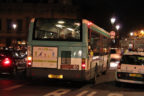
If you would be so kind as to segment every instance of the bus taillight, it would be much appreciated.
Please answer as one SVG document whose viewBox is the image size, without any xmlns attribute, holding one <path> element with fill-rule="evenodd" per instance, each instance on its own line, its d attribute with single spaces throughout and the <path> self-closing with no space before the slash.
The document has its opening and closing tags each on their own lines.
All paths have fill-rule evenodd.
<svg viewBox="0 0 144 96">
<path fill-rule="evenodd" d="M 81 64 L 82 70 L 85 70 L 86 64 L 85 63 L 85 59 L 83 57 L 82 62 L 82 66 Z"/>
<path fill-rule="evenodd" d="M 32 58 L 33 57 L 29 56 L 27 58 L 27 66 L 30 67 L 32 63 Z"/>
<path fill-rule="evenodd" d="M 93 24 L 90 20 L 87 24 L 89 26 L 91 26 Z"/>
</svg>

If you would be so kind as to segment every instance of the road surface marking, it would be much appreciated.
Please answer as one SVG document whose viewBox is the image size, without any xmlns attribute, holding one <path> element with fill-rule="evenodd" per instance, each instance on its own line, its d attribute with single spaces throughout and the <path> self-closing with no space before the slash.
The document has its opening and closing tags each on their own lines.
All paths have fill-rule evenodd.
<svg viewBox="0 0 144 96">
<path fill-rule="evenodd" d="M 96 95 L 97 92 L 94 91 L 90 93 L 86 96 L 92 96 Z"/>
<path fill-rule="evenodd" d="M 117 93 L 109 93 L 108 96 L 125 96 L 123 94 Z"/>
<path fill-rule="evenodd" d="M 87 91 L 82 91 L 82 92 L 76 95 L 77 96 L 82 96 L 87 93 L 89 92 Z"/>
<path fill-rule="evenodd" d="M 8 91 L 10 91 L 21 87 L 25 84 L 21 84 L 17 85 L 3 89 L 3 90 Z"/>
<path fill-rule="evenodd" d="M 75 96 L 83 96 L 83 95 L 89 96 L 93 96 L 98 92 L 93 91 L 89 93 L 89 91 L 85 91 L 87 90 L 83 91 Z M 86 94 L 87 94 L 88 95 L 86 95 Z"/>
<path fill-rule="evenodd" d="M 70 91 L 72 90 L 69 89 L 60 89 L 56 90 L 47 94 L 43 95 L 44 96 L 61 96 L 69 92 Z"/>
</svg>

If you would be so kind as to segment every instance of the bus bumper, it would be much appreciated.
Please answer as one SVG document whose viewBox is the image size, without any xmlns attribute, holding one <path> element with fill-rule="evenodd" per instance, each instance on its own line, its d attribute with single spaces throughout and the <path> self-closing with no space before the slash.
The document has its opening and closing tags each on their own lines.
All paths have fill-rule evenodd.
<svg viewBox="0 0 144 96">
<path fill-rule="evenodd" d="M 41 78 L 56 79 L 70 80 L 75 81 L 86 81 L 90 80 L 90 71 L 80 70 L 67 70 L 55 69 L 41 68 L 28 68 L 27 71 L 27 76 L 33 78 Z"/>
</svg>

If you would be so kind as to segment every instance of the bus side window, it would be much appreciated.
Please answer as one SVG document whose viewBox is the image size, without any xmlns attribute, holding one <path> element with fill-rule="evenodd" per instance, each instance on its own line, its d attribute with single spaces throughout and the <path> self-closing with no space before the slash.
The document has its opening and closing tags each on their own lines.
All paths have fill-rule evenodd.
<svg viewBox="0 0 144 96">
<path fill-rule="evenodd" d="M 100 55 L 100 34 L 94 31 L 92 31 L 91 34 L 91 39 L 90 43 L 91 41 L 91 45 L 93 52 L 94 56 Z"/>
</svg>

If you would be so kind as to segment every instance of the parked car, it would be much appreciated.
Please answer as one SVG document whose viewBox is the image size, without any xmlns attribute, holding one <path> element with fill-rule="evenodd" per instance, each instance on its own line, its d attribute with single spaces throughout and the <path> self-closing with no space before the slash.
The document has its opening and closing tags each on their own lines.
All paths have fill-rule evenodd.
<svg viewBox="0 0 144 96">
<path fill-rule="evenodd" d="M 142 52 L 130 52 L 123 54 L 123 55 L 121 59 L 119 64 L 118 65 L 116 72 L 116 85 L 119 86 L 120 86 L 122 82 L 129 83 L 144 84 L 144 53 Z"/>
<path fill-rule="evenodd" d="M 22 71 L 26 71 L 26 59 L 27 55 L 26 51 L 18 50 L 16 52 L 15 50 L 13 56 L 15 59 L 15 63 L 17 67 L 17 70 Z"/>
<path fill-rule="evenodd" d="M 0 73 L 7 73 L 15 75 L 17 74 L 17 72 L 21 71 L 25 72 L 26 70 L 26 58 L 27 56 L 26 51 L 19 50 L 7 49 L 3 49 L 1 50 L 0 51 Z"/>
<path fill-rule="evenodd" d="M 120 59 L 111 58 L 110 61 L 110 70 L 114 70 L 117 69 L 118 64 L 120 63 Z"/>
<path fill-rule="evenodd" d="M 120 49 L 116 48 L 111 48 L 110 53 L 110 70 L 115 70 L 116 69 L 118 64 L 120 61 L 121 57 L 121 53 Z"/>
<path fill-rule="evenodd" d="M 0 74 L 3 73 L 5 73 L 16 74 L 17 68 L 16 63 L 15 65 L 15 60 L 13 56 L 13 52 L 9 50 L 0 50 Z"/>
</svg>

